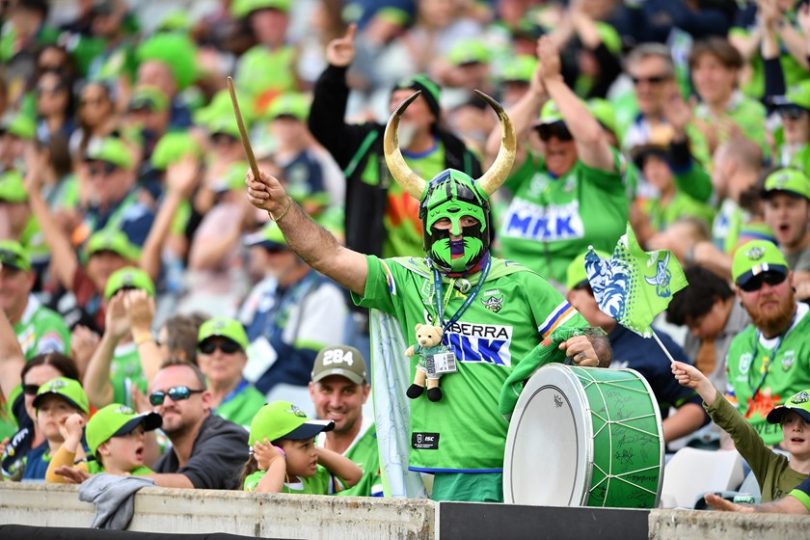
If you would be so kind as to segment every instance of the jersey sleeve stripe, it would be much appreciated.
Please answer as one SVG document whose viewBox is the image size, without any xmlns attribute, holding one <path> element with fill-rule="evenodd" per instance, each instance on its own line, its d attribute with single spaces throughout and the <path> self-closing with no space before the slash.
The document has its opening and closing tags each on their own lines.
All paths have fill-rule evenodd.
<svg viewBox="0 0 810 540">
<path fill-rule="evenodd" d="M 386 280 L 388 287 L 390 295 L 396 295 L 396 284 L 391 271 L 385 261 L 380 260 L 381 265 L 385 274 Z"/>
<path fill-rule="evenodd" d="M 538 331 L 543 338 L 550 334 L 559 327 L 576 314 L 576 311 L 566 300 L 556 307 L 543 323 L 538 327 Z"/>
</svg>

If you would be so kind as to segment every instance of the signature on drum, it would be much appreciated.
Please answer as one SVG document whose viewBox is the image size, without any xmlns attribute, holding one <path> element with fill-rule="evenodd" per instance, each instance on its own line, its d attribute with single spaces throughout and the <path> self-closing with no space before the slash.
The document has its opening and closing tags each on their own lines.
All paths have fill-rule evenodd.
<svg viewBox="0 0 810 540">
<path fill-rule="evenodd" d="M 553 398 L 554 403 L 555 407 L 559 408 L 563 406 L 563 400 L 561 396 L 559 394 L 555 394 Z"/>
</svg>

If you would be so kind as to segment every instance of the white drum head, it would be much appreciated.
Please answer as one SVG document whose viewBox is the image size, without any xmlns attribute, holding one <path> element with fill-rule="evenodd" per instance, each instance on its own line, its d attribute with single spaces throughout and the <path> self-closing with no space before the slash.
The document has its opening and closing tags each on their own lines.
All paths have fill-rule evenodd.
<svg viewBox="0 0 810 540">
<path fill-rule="evenodd" d="M 586 397 L 576 376 L 563 365 L 551 364 L 540 369 L 529 379 L 519 398 L 510 422 L 505 448 L 503 485 L 504 499 L 507 503 L 550 506 L 583 506 L 587 500 L 593 451 L 592 426 Z"/>
</svg>

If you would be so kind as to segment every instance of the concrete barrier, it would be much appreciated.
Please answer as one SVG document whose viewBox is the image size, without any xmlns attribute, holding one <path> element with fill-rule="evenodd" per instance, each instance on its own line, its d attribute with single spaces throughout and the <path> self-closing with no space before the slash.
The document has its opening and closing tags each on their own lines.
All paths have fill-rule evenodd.
<svg viewBox="0 0 810 540">
<path fill-rule="evenodd" d="M 135 515 L 128 530 L 171 533 L 193 533 L 222 532 L 252 536 L 282 538 L 376 540 L 384 538 L 431 539 L 436 538 L 436 504 L 431 501 L 271 494 L 249 494 L 238 492 L 153 488 L 143 488 L 135 497 Z M 0 523 L 57 527 L 89 527 L 95 514 L 94 505 L 78 501 L 78 486 L 0 483 Z"/>
<path fill-rule="evenodd" d="M 779 514 L 761 514 L 699 511 L 687 510 L 652 510 L 649 516 L 649 539 L 661 540 L 790 540 L 810 537 L 810 517 Z"/>
</svg>

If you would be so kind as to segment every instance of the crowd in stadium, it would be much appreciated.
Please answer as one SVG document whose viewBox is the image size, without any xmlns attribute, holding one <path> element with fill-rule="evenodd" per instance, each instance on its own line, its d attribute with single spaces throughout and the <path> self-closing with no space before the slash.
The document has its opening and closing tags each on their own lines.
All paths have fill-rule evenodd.
<svg viewBox="0 0 810 540">
<path fill-rule="evenodd" d="M 755 481 L 754 506 L 707 494 L 704 502 L 723 510 L 810 513 L 810 58 L 810 2 L 799 0 L 231 0 L 144 2 L 120 0 L 11 0 L 0 3 L 0 440 L 3 481 L 85 483 L 104 475 L 142 477 L 164 487 L 383 497 L 390 494 L 372 412 L 374 370 L 392 353 L 380 344 L 378 311 L 390 316 L 406 347 L 393 356 L 407 368 L 408 460 L 434 500 L 503 502 L 503 451 L 509 422 L 499 411 L 499 394 L 521 360 L 537 354 L 585 367 L 636 369 L 647 381 L 662 413 L 662 436 L 669 455 L 686 446 L 709 450 L 737 448 Z M 660 342 L 640 337 L 602 309 L 584 267 L 590 247 L 608 259 L 628 229 L 646 251 L 668 250 L 684 269 L 689 285 L 677 293 L 654 327 Z M 247 159 L 226 80 L 231 77 L 257 165 L 255 173 Z"/>
</svg>

